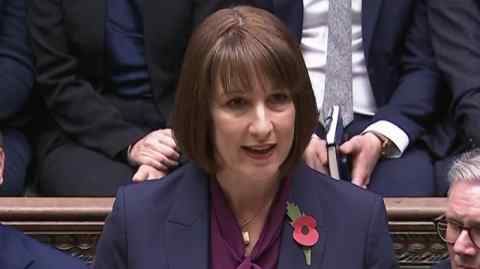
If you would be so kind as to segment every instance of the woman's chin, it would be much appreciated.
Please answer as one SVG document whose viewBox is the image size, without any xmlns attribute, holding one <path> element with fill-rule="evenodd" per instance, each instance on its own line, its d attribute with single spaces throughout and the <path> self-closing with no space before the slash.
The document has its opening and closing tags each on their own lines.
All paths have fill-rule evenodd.
<svg viewBox="0 0 480 269">
<path fill-rule="evenodd" d="M 277 178 L 279 174 L 279 165 L 275 165 L 269 164 L 270 165 L 258 166 L 250 167 L 246 168 L 242 171 L 244 175 L 244 177 L 248 179 L 253 181 L 260 180 L 269 180 Z"/>
</svg>

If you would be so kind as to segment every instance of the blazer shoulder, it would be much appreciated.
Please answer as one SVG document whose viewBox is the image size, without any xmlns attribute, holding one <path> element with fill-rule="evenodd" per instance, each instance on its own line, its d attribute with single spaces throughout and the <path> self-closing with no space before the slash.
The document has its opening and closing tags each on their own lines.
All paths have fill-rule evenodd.
<svg viewBox="0 0 480 269">
<path fill-rule="evenodd" d="M 185 171 L 188 171 L 190 168 L 190 164 L 186 164 L 167 175 L 161 178 L 132 184 L 120 187 L 118 193 L 122 193 L 121 194 L 128 203 L 134 203 L 143 202 L 154 197 L 162 197 L 163 200 L 169 200 L 173 198 L 175 190 L 184 177 Z"/>
<path fill-rule="evenodd" d="M 339 206 L 347 208 L 363 208 L 366 210 L 370 210 L 380 201 L 384 202 L 380 195 L 371 192 L 346 181 L 340 180 L 336 180 L 305 165 L 302 165 L 301 169 L 303 185 L 304 184 L 310 187 L 307 188 L 314 191 L 326 201 L 335 201 L 336 206 Z"/>
<path fill-rule="evenodd" d="M 190 162 L 172 172 L 172 173 L 160 179 L 124 186 L 119 189 L 116 199 L 116 206 L 122 210 L 122 214 L 126 214 L 127 222 L 140 219 L 157 217 L 156 219 L 164 221 L 177 201 L 185 201 L 190 199 L 194 193 L 201 192 L 203 195 L 201 182 L 205 180 L 202 170 Z"/>
</svg>

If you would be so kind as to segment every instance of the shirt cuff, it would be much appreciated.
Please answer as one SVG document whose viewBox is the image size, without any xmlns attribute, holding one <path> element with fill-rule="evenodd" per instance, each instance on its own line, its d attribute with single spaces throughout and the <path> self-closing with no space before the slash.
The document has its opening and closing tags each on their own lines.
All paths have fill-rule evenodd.
<svg viewBox="0 0 480 269">
<path fill-rule="evenodd" d="M 395 147 L 387 157 L 388 158 L 400 158 L 407 147 L 409 143 L 409 139 L 407 134 L 400 128 L 392 123 L 384 120 L 380 120 L 368 126 L 362 133 L 363 134 L 369 131 L 377 132 L 383 135 L 388 138 L 392 142 Z"/>
</svg>

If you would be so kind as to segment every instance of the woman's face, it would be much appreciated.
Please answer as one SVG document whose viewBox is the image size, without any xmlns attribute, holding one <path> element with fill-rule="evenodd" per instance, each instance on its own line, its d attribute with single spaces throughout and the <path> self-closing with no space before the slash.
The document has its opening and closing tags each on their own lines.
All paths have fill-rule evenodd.
<svg viewBox="0 0 480 269">
<path fill-rule="evenodd" d="M 264 87 L 259 83 L 255 83 L 255 88 L 251 90 L 229 92 L 225 93 L 223 89 L 217 89 L 211 109 L 214 129 L 214 141 L 218 166 L 217 176 L 222 177 L 245 177 L 249 179 L 269 179 L 278 176 L 280 166 L 286 159 L 293 143 L 295 122 L 295 107 L 289 92 L 276 90 L 269 87 Z"/>
</svg>

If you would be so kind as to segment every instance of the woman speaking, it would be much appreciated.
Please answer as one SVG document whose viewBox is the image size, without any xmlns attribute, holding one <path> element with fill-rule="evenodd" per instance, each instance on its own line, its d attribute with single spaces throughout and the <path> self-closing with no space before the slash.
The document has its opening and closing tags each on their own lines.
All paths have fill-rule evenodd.
<svg viewBox="0 0 480 269">
<path fill-rule="evenodd" d="M 95 265 L 96 269 L 207 268 L 221 269 L 326 268 L 390 268 L 395 266 L 383 201 L 380 197 L 347 183 L 334 180 L 309 168 L 300 159 L 317 123 L 315 100 L 300 50 L 282 23 L 266 11 L 249 7 L 235 7 L 218 11 L 206 19 L 193 34 L 187 49 L 178 86 L 173 121 L 173 129 L 176 141 L 191 162 L 163 179 L 124 187 L 119 190 L 113 210 L 106 222 L 97 250 Z"/>
</svg>

